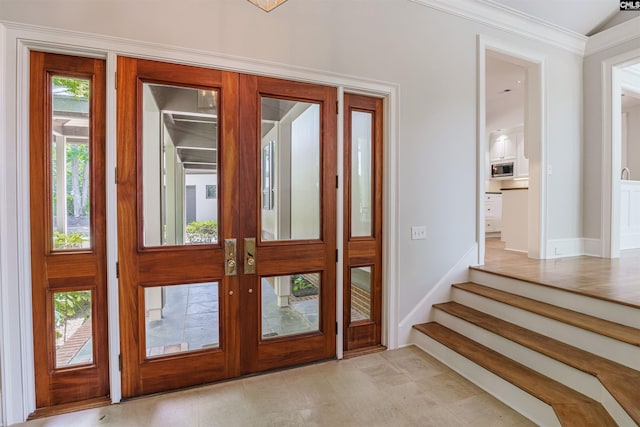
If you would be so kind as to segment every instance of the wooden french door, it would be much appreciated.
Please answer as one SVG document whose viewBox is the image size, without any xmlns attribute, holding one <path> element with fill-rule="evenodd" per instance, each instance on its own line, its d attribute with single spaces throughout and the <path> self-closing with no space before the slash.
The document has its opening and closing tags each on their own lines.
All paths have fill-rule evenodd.
<svg viewBox="0 0 640 427">
<path fill-rule="evenodd" d="M 123 397 L 127 397 L 230 378 L 248 373 L 328 358 L 335 356 L 335 217 L 335 94 L 335 89 L 194 67 L 120 57 L 118 61 L 118 166 L 117 175 L 121 345 Z M 294 287 L 312 291 L 304 296 L 295 296 Z"/>
<path fill-rule="evenodd" d="M 346 93 L 344 97 L 345 113 L 344 139 L 345 179 L 344 241 L 345 248 L 343 277 L 345 285 L 343 294 L 344 308 L 343 314 L 344 336 L 343 340 L 345 352 L 361 351 L 381 346 L 382 316 L 382 189 L 383 168 L 382 155 L 382 99 Z"/>
<path fill-rule="evenodd" d="M 108 370 L 106 264 L 105 174 L 105 64 L 103 60 L 35 52 L 30 54 L 30 191 L 32 291 L 36 408 L 44 414 L 48 408 L 63 404 L 107 400 L 109 393 Z"/>
</svg>

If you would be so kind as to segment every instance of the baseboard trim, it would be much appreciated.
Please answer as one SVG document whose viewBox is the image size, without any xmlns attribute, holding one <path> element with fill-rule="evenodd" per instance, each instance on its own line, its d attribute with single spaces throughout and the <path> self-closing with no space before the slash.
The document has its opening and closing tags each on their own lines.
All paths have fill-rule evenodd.
<svg viewBox="0 0 640 427">
<path fill-rule="evenodd" d="M 570 238 L 568 239 L 556 239 L 547 241 L 547 259 L 561 258 L 585 255 L 599 257 L 601 256 L 601 243 L 600 239 L 576 238 Z"/>
</svg>

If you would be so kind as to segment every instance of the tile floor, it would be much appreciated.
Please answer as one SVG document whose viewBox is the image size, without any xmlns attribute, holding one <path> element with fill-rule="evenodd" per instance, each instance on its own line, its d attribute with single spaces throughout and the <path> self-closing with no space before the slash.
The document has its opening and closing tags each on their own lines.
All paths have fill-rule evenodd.
<svg viewBox="0 0 640 427">
<path fill-rule="evenodd" d="M 263 426 L 285 427 L 290 426 L 368 426 L 419 426 L 424 427 L 435 426 L 514 427 L 535 425 L 415 347 L 408 347 L 398 350 L 376 353 L 340 361 L 332 361 L 166 394 L 135 399 L 115 405 L 31 421 L 17 426 L 29 427 L 152 426 L 156 427 Z"/>
</svg>

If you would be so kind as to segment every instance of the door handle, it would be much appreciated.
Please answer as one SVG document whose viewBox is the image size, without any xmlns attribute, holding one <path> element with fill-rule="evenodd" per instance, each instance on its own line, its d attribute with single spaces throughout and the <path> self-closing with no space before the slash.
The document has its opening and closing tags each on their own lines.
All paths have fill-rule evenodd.
<svg viewBox="0 0 640 427">
<path fill-rule="evenodd" d="M 236 249 L 236 239 L 225 239 L 224 243 L 225 253 L 225 276 L 233 276 L 237 274 Z"/>
<path fill-rule="evenodd" d="M 244 238 L 244 274 L 255 274 L 256 270 L 255 262 L 256 248 L 256 238 Z"/>
</svg>

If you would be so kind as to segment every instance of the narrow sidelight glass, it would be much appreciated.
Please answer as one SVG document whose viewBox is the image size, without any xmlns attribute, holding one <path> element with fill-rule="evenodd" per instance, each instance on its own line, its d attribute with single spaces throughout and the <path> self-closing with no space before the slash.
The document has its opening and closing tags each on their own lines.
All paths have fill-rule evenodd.
<svg viewBox="0 0 640 427">
<path fill-rule="evenodd" d="M 62 76 L 53 76 L 51 80 L 52 105 L 51 116 L 51 154 L 52 228 L 52 247 L 54 251 L 81 250 L 91 248 L 90 193 L 91 183 L 90 169 L 91 157 L 89 140 L 90 104 L 90 81 L 86 79 L 69 78 Z"/>
<path fill-rule="evenodd" d="M 350 280 L 351 298 L 351 322 L 370 320 L 371 314 L 371 266 L 365 267 L 357 267 L 351 268 Z"/>
<path fill-rule="evenodd" d="M 352 133 L 351 138 L 351 237 L 357 237 L 372 236 L 372 113 L 356 111 L 352 111 L 351 118 Z"/>
<path fill-rule="evenodd" d="M 92 294 L 90 290 L 82 290 L 80 291 L 59 292 L 53 293 L 54 320 L 55 329 L 54 333 L 55 351 L 55 365 L 57 369 L 73 366 L 93 363 L 93 333 L 92 310 Z"/>
</svg>

